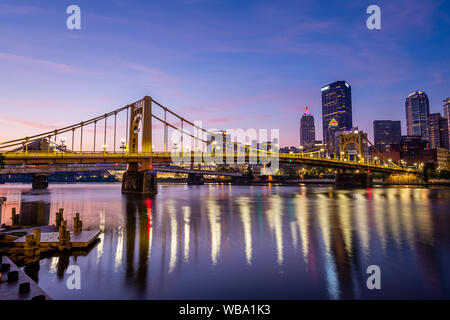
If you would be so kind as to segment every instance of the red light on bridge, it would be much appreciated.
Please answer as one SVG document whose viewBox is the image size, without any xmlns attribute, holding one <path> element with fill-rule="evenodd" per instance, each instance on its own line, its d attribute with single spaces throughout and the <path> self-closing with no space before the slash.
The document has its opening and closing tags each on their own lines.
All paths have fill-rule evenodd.
<svg viewBox="0 0 450 320">
<path fill-rule="evenodd" d="M 369 173 L 372 171 L 369 169 L 366 171 Z"/>
<path fill-rule="evenodd" d="M 119 164 L 116 162 L 114 165 L 117 167 Z"/>
<path fill-rule="evenodd" d="M 149 170 L 153 170 L 153 165 L 151 164 L 149 164 Z"/>
</svg>

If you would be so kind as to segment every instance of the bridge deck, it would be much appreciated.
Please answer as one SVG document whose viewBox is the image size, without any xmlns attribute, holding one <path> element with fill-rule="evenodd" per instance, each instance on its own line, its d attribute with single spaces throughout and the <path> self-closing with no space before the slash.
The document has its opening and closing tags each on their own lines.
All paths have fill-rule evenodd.
<svg viewBox="0 0 450 320">
<path fill-rule="evenodd" d="M 94 152 L 89 153 L 65 152 L 9 152 L 4 154 L 6 164 L 67 164 L 76 163 L 80 164 L 97 163 L 127 163 L 147 161 L 151 161 L 154 163 L 176 163 L 171 153 L 158 152 L 146 153 L 130 153 Z M 235 153 L 232 159 L 234 163 L 244 163 L 261 161 L 263 164 L 277 159 L 281 163 L 300 164 L 333 168 L 369 170 L 376 172 L 392 173 L 397 172 L 402 173 L 419 173 L 416 169 L 400 167 L 392 164 L 388 165 L 383 165 L 369 161 L 350 161 L 330 158 L 317 155 L 312 157 L 307 155 L 301 154 L 269 153 L 256 155 L 249 153 Z M 210 163 L 213 161 L 219 164 L 226 163 L 227 158 L 227 154 L 216 154 L 214 158 L 210 154 L 204 153 L 195 153 L 191 152 L 180 156 L 178 159 L 182 159 L 184 164 L 205 162 Z"/>
</svg>

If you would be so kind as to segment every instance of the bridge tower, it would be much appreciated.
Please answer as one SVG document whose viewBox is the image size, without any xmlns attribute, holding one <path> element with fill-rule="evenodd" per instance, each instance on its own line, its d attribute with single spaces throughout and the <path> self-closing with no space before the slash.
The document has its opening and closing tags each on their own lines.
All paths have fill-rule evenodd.
<svg viewBox="0 0 450 320">
<path fill-rule="evenodd" d="M 372 175 L 368 172 L 364 170 L 363 172 L 352 170 L 347 170 L 341 169 L 336 175 L 336 185 L 340 187 L 349 187 L 347 186 L 356 187 L 368 187 L 372 186 Z M 345 152 L 349 145 L 353 145 L 355 146 L 359 156 L 363 159 L 364 157 L 364 133 L 360 131 L 350 132 L 344 132 L 339 135 L 339 147 L 341 155 L 345 155 Z M 354 160 L 357 161 L 357 158 Z"/>
<path fill-rule="evenodd" d="M 361 130 L 357 132 L 346 132 L 339 135 L 339 137 L 340 153 L 345 152 L 348 146 L 352 144 L 356 146 L 358 154 L 363 157 L 364 151 L 364 147 L 363 143 L 364 139 L 364 134 Z"/>
<path fill-rule="evenodd" d="M 142 146 L 140 151 L 144 154 L 149 156 L 143 162 L 134 162 L 128 163 L 128 170 L 123 174 L 122 189 L 122 193 L 131 194 L 142 194 L 153 195 L 157 193 L 157 177 L 152 165 L 152 97 L 146 96 L 141 100 L 129 106 L 130 111 L 128 141 L 128 154 L 137 154 L 139 151 L 139 132 L 142 127 L 141 142 Z"/>
</svg>

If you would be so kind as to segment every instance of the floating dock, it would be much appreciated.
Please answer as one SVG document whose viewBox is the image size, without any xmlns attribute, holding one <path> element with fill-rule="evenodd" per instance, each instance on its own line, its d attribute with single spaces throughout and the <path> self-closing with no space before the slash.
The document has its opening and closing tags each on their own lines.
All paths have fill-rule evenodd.
<svg viewBox="0 0 450 320">
<path fill-rule="evenodd" d="M 70 231 L 70 244 L 72 248 L 86 248 L 90 246 L 98 237 L 102 231 L 98 230 L 86 230 L 78 232 Z M 42 232 L 40 239 L 40 248 L 56 248 L 60 245 L 59 236 L 59 232 Z M 25 247 L 26 240 L 26 236 L 24 236 L 19 238 L 13 242 L 17 247 Z"/>
<path fill-rule="evenodd" d="M 5 256 L 0 257 L 1 261 L 0 296 L 0 300 L 47 300 L 51 299 L 39 286 L 14 263 L 7 257 Z"/>
</svg>

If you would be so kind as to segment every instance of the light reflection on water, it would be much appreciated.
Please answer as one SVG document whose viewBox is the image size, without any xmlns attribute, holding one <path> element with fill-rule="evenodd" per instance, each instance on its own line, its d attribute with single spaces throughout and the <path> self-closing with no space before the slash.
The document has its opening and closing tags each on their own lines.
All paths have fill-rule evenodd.
<svg viewBox="0 0 450 320">
<path fill-rule="evenodd" d="M 160 184 L 158 194 L 154 199 L 120 195 L 120 185 L 79 184 L 75 185 L 51 185 L 48 191 L 33 192 L 25 185 L 0 185 L 0 195 L 9 198 L 3 206 L 2 223 L 10 223 L 11 207 L 16 207 L 24 222 L 42 225 L 54 224 L 55 214 L 59 208 L 64 208 L 64 216 L 71 229 L 74 213 L 79 212 L 85 229 L 98 228 L 103 231 L 98 242 L 89 253 L 78 253 L 73 256 L 62 255 L 41 260 L 40 265 L 26 268 L 29 273 L 39 279 L 39 285 L 54 298 L 85 299 L 220 299 L 259 298 L 286 299 L 309 298 L 329 299 L 368 298 L 450 298 L 450 219 L 449 215 L 450 193 L 448 189 L 407 188 L 340 190 L 329 187 L 245 186 L 216 185 L 192 186 Z M 372 292 L 366 288 L 366 268 L 372 264 L 380 265 L 382 275 L 382 290 Z M 78 264 L 82 272 L 82 290 L 68 290 L 65 285 L 68 275 L 64 272 L 69 264 Z"/>
</svg>

